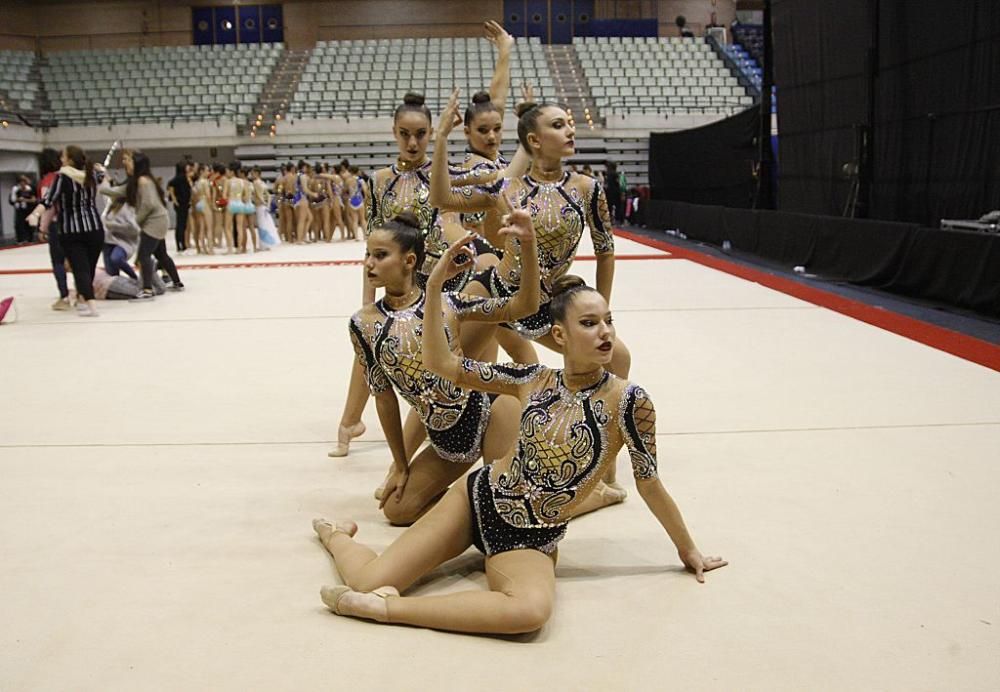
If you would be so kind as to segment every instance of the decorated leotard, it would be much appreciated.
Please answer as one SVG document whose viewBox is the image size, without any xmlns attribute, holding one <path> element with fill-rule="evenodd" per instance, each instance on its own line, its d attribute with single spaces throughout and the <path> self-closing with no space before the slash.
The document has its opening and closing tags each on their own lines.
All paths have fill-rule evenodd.
<svg viewBox="0 0 1000 692">
<path fill-rule="evenodd" d="M 418 271 L 419 283 L 423 285 L 437 261 L 448 247 L 438 209 L 429 204 L 431 161 L 418 167 L 403 171 L 395 165 L 376 171 L 372 178 L 370 197 L 366 197 L 367 209 L 367 234 L 403 212 L 410 212 L 415 215 L 425 238 L 425 262 Z M 443 287 L 446 292 L 460 291 L 472 277 L 471 268 L 447 281 Z"/>
<path fill-rule="evenodd" d="M 494 184 L 499 176 L 510 164 L 500 155 L 493 161 L 475 152 L 467 150 L 461 166 L 449 168 L 453 185 L 470 185 L 483 186 Z M 475 242 L 477 254 L 491 253 L 502 259 L 504 249 L 488 239 L 485 228 L 490 211 L 464 212 L 458 216 L 463 227 L 478 234 Z"/>
<path fill-rule="evenodd" d="M 537 238 L 541 285 L 540 307 L 538 313 L 508 325 L 529 338 L 537 338 L 547 333 L 553 324 L 548 310 L 553 283 L 569 270 L 585 228 L 589 228 L 596 255 L 614 254 L 614 238 L 605 194 L 600 184 L 591 177 L 566 172 L 558 182 L 548 183 L 539 182 L 526 175 L 514 181 L 500 181 L 483 189 L 490 194 L 505 192 L 517 206 L 527 209 L 531 215 Z M 495 298 L 510 296 L 516 291 L 521 278 L 520 252 L 507 252 L 498 266 L 492 267 L 476 276 L 475 280 L 483 284 Z"/>
<path fill-rule="evenodd" d="M 402 310 L 392 310 L 383 299 L 358 311 L 350 320 L 349 330 L 356 354 L 365 369 L 367 382 L 374 395 L 394 387 L 415 410 L 426 427 L 431 444 L 443 459 L 458 463 L 474 463 L 481 454 L 482 437 L 488 424 L 492 397 L 482 392 L 458 386 L 431 373 L 424 368 L 422 357 L 422 336 L 425 298 L 422 294 L 416 303 Z M 458 322 L 463 320 L 496 322 L 508 320 L 509 299 L 487 299 L 456 294 L 445 294 L 444 300 L 449 309 L 445 310 L 449 343 L 457 349 L 456 335 Z"/>
<path fill-rule="evenodd" d="M 571 392 L 563 383 L 563 372 L 540 365 L 495 364 L 463 359 L 457 384 L 499 394 L 513 394 L 522 400 L 519 438 L 513 456 L 470 474 L 468 485 L 476 545 L 487 555 L 528 547 L 550 553 L 565 534 L 567 522 L 577 504 L 592 492 L 624 444 L 629 451 L 636 480 L 657 478 L 654 406 L 644 389 L 605 371 L 593 385 Z"/>
</svg>

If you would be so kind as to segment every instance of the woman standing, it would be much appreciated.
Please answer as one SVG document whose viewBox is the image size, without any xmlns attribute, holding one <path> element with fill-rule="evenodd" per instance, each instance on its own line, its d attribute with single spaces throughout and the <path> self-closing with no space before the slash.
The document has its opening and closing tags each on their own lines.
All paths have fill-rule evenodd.
<svg viewBox="0 0 1000 692">
<path fill-rule="evenodd" d="M 163 191 L 152 176 L 149 157 L 140 151 L 134 150 L 124 152 L 123 162 L 128 178 L 125 184 L 117 187 L 100 189 L 101 193 L 113 198 L 123 197 L 135 211 L 136 220 L 141 230 L 138 251 L 142 280 L 142 290 L 136 295 L 136 300 L 153 300 L 155 296 L 153 289 L 154 256 L 161 270 L 165 270 L 172 280 L 171 290 L 183 291 L 185 287 L 181 281 L 174 262 L 168 254 L 165 243 L 169 222 Z"/>
<path fill-rule="evenodd" d="M 212 225 L 213 221 L 212 210 L 214 203 L 212 195 L 212 186 L 209 179 L 210 169 L 207 165 L 196 164 L 195 173 L 195 181 L 192 187 L 192 229 L 194 242 L 199 254 L 214 254 L 212 235 Z"/>
<path fill-rule="evenodd" d="M 58 204 L 60 221 L 58 229 L 59 241 L 64 255 L 70 262 L 78 295 L 83 297 L 84 303 L 78 302 L 77 309 L 81 316 L 98 316 L 93 288 L 93 278 L 104 243 L 104 231 L 96 205 L 97 186 L 100 175 L 79 146 L 69 145 L 61 153 L 61 166 L 58 176 L 42 201 L 45 210 L 51 210 Z M 47 234 L 51 213 L 42 217 L 42 232 Z"/>
<path fill-rule="evenodd" d="M 261 177 L 261 171 L 257 166 L 251 169 L 250 174 L 256 218 L 256 226 L 258 230 L 261 250 L 268 250 L 280 243 L 276 227 L 270 212 L 271 200 L 271 195 L 265 182 Z"/>
<path fill-rule="evenodd" d="M 40 239 L 48 242 L 50 261 L 60 298 L 51 305 L 53 310 L 62 311 L 71 309 L 65 264 L 65 258 L 59 238 L 57 209 L 50 212 L 51 219 L 47 234 L 40 234 Z M 49 190 L 55 183 L 61 164 L 59 151 L 47 147 L 41 153 L 39 162 L 41 178 L 38 185 L 38 200 L 44 200 Z M 37 214 L 33 212 L 29 219 L 29 224 L 37 225 L 41 216 L 41 210 Z"/>
<path fill-rule="evenodd" d="M 424 309 L 423 366 L 461 387 L 520 398 L 523 409 L 515 454 L 471 474 L 379 555 L 354 540 L 357 524 L 317 519 L 312 523 L 325 549 L 331 554 L 346 585 L 322 588 L 320 597 L 335 614 L 391 623 L 470 633 L 511 634 L 536 631 L 546 624 L 554 607 L 556 550 L 567 529 L 567 520 L 596 491 L 603 473 L 623 446 L 628 448 L 639 494 L 672 541 L 683 564 L 702 582 L 704 573 L 727 565 L 720 557 L 704 557 L 696 546 L 675 503 L 657 476 L 655 410 L 648 394 L 639 386 L 607 372 L 614 348 L 614 326 L 605 298 L 575 277 L 563 277 L 552 289 L 550 312 L 554 320 L 553 335 L 562 347 L 564 368 L 550 369 L 541 365 L 493 364 L 464 359 L 450 349 L 443 319 L 441 287 L 448 272 L 461 267 L 462 246 L 449 248 L 428 279 Z M 401 596 L 413 583 L 439 565 L 465 551 L 472 544 L 484 553 L 489 591 L 465 591 L 430 597 Z"/>
<path fill-rule="evenodd" d="M 295 177 L 293 201 L 295 224 L 295 244 L 302 244 L 306 242 L 307 232 L 312 220 L 312 215 L 310 207 L 311 198 L 310 187 L 311 167 L 307 162 L 299 160 L 298 172 Z"/>
<path fill-rule="evenodd" d="M 175 165 L 175 176 L 167 183 L 167 197 L 175 209 L 175 240 L 177 253 L 182 253 L 189 247 L 190 233 L 188 229 L 188 223 L 191 195 L 191 182 L 189 177 L 191 173 L 191 165 L 187 160 L 182 160 Z"/>
</svg>

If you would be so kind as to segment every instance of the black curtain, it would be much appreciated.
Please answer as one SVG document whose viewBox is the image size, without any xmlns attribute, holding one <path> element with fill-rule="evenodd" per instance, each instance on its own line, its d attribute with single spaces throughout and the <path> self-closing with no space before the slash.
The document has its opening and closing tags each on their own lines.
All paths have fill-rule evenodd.
<svg viewBox="0 0 1000 692">
<path fill-rule="evenodd" d="M 850 182 L 842 173 L 843 166 L 855 160 L 856 126 L 865 121 L 867 111 L 866 56 L 870 43 L 868 0 L 772 0 L 772 27 L 774 46 L 774 73 L 777 90 L 779 145 L 779 208 L 783 210 L 841 216 L 848 197 Z"/>
<path fill-rule="evenodd" d="M 807 2 L 773 0 L 773 24 L 778 102 L 780 175 L 779 206 L 786 211 L 842 215 L 852 185 L 843 165 L 859 162 L 859 126 L 870 125 L 874 143 L 870 214 L 873 218 L 916 222 L 935 227 L 941 218 L 973 218 L 1000 206 L 1000 111 L 993 109 L 1000 106 L 1000 3 L 993 0 L 905 0 L 813 0 Z M 875 59 L 871 70 L 867 60 L 871 48 Z M 869 123 L 869 106 L 875 119 Z"/>
<path fill-rule="evenodd" d="M 787 267 L 800 265 L 826 279 L 840 280 L 976 311 L 992 317 L 1000 317 L 1000 234 L 952 231 L 922 227 L 916 224 L 874 220 L 862 220 L 765 210 L 734 209 L 653 199 L 643 205 L 644 222 L 649 228 L 677 229 L 692 239 L 718 245 L 729 241 L 734 249 L 755 254 Z"/>
<path fill-rule="evenodd" d="M 995 0 L 960 0 L 949 2 L 924 0 L 882 1 L 880 16 L 879 68 L 877 77 L 875 175 L 873 187 L 873 213 L 877 218 L 910 220 L 937 227 L 941 218 L 976 218 L 987 211 L 1000 208 L 1000 4 Z"/>
<path fill-rule="evenodd" d="M 755 188 L 754 168 L 759 156 L 756 143 L 759 126 L 759 110 L 751 108 L 729 118 L 698 128 L 668 133 L 651 133 L 649 144 L 649 177 L 652 198 L 704 204 L 714 204 L 732 207 L 751 207 Z"/>
</svg>

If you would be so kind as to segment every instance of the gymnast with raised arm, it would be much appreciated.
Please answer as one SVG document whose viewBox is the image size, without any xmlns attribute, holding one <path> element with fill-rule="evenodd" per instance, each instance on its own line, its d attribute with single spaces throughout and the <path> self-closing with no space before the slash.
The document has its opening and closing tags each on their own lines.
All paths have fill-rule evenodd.
<svg viewBox="0 0 1000 692">
<path fill-rule="evenodd" d="M 365 196 L 367 234 L 387 221 L 407 211 L 416 216 L 425 235 L 425 261 L 417 270 L 418 283 L 422 284 L 437 259 L 451 242 L 465 235 L 457 214 L 442 216 L 430 202 L 430 164 L 427 158 L 427 147 L 433 137 L 432 117 L 422 95 L 410 92 L 393 113 L 393 134 L 398 147 L 397 163 L 372 173 L 369 194 Z M 348 455 L 351 440 L 363 434 L 366 429 L 361 419 L 368 397 L 360 371 L 356 366 L 351 376 L 347 397 L 338 428 L 336 447 L 327 454 L 332 457 L 342 457 Z M 497 47 L 498 57 L 491 86 L 502 104 L 509 87 L 509 59 L 513 40 L 497 22 L 486 22 L 484 30 L 487 38 Z M 474 265 L 451 279 L 444 288 L 449 291 L 461 291 L 474 275 Z M 363 285 L 362 305 L 374 302 L 375 290 L 366 280 Z M 407 440 L 419 445 L 420 438 L 411 422 L 407 420 Z M 446 161 L 443 176 L 445 187 L 449 184 L 449 170 Z M 483 330 L 488 334 L 496 330 Z"/>
<path fill-rule="evenodd" d="M 452 128 L 461 121 L 457 89 L 441 117 L 436 135 L 431 181 L 431 202 L 444 211 L 474 212 L 512 205 L 529 210 L 536 232 L 541 272 L 541 304 L 537 314 L 505 325 L 519 335 L 561 353 L 562 346 L 550 334 L 554 323 L 549 307 L 555 282 L 568 271 L 574 259 L 584 230 L 589 229 L 597 260 L 597 290 L 610 305 L 614 271 L 614 238 L 603 187 L 593 178 L 563 169 L 563 160 L 575 152 L 575 129 L 568 114 L 556 104 L 519 104 L 518 136 L 522 147 L 532 155 L 529 173 L 518 178 L 503 178 L 490 185 L 454 190 L 436 175 L 447 169 L 447 140 Z M 465 289 L 466 293 L 491 297 L 505 297 L 521 283 L 522 266 L 515 253 L 505 254 L 499 265 L 478 273 Z M 623 342 L 617 339 L 608 370 L 620 377 L 628 378 L 631 357 Z M 608 467 L 607 482 L 625 498 L 625 492 L 616 482 L 615 466 Z"/>
<path fill-rule="evenodd" d="M 423 366 L 460 387 L 518 397 L 522 403 L 519 434 L 514 455 L 471 473 L 464 483 L 455 484 L 443 498 L 380 555 L 354 540 L 357 524 L 314 519 L 313 526 L 347 585 L 322 588 L 322 601 L 336 614 L 392 623 L 471 633 L 515 634 L 539 630 L 550 617 L 554 603 L 556 549 L 574 509 L 586 501 L 623 445 L 628 448 L 639 494 L 672 540 L 684 565 L 702 582 L 704 572 L 727 565 L 720 557 L 704 557 L 697 548 L 674 502 L 657 476 L 654 404 L 642 388 L 607 372 L 615 347 L 615 330 L 606 299 L 575 277 L 564 276 L 551 286 L 549 312 L 553 322 L 551 337 L 561 346 L 565 367 L 554 370 L 538 364 L 492 364 L 462 358 L 451 350 L 442 314 L 441 286 L 447 277 L 471 262 L 461 241 L 447 251 L 428 279 L 424 301 Z M 489 588 L 439 596 L 409 597 L 399 595 L 429 571 L 465 551 L 472 544 L 486 554 L 485 567 Z"/>
</svg>

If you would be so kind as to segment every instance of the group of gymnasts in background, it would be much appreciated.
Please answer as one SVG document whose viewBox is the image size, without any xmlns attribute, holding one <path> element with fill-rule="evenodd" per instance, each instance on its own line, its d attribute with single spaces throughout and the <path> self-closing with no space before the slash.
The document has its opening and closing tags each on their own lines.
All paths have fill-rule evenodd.
<svg viewBox="0 0 1000 692">
<path fill-rule="evenodd" d="M 199 254 L 211 255 L 219 252 L 239 254 L 267 250 L 280 242 L 271 212 L 271 192 L 258 167 L 247 169 L 237 160 L 227 166 L 220 163 L 204 164 L 192 162 L 178 164 L 176 180 L 186 176 L 186 188 L 189 192 L 188 204 L 178 204 L 177 193 L 172 185 L 167 187 L 177 215 L 176 232 L 182 236 L 177 243 L 179 249 L 188 248 Z"/>
<path fill-rule="evenodd" d="M 435 127 L 422 97 L 411 92 L 395 110 L 393 132 L 400 149 L 397 163 L 372 174 L 366 200 L 363 306 L 348 322 L 356 358 L 334 456 L 348 455 L 351 439 L 365 432 L 360 418 L 369 397 L 373 397 L 393 462 L 375 496 L 388 522 L 409 527 L 380 555 L 355 540 L 355 522 L 315 519 L 313 527 L 346 584 L 321 589 L 322 599 L 334 613 L 377 621 L 475 633 L 523 633 L 539 629 L 551 617 L 557 549 L 570 519 L 624 500 L 626 494 L 615 478 L 615 459 L 623 445 L 628 450 L 638 492 L 672 540 L 684 565 L 701 581 L 705 572 L 728 564 L 698 551 L 677 507 L 657 476 L 655 410 L 647 391 L 627 379 L 631 356 L 615 330 L 610 308 L 615 267 L 614 240 L 604 189 L 594 178 L 568 171 L 562 163 L 574 153 L 575 126 L 559 105 L 525 100 L 517 106 L 519 151 L 509 163 L 499 155 L 513 38 L 492 21 L 484 29 L 499 53 L 490 91 L 475 94 L 463 115 L 456 90 Z M 473 545 L 484 553 L 489 589 L 423 597 L 402 595 L 416 580 Z M 589 232 L 597 258 L 596 287 L 568 273 L 583 233 Z M 448 135 L 463 125 L 467 147 L 459 162 L 449 160 Z M 554 370 L 538 363 L 536 343 L 563 355 L 563 368 Z M 411 407 L 404 421 L 398 401 L 400 395 Z M 433 138 L 433 159 L 425 154 Z"/>
<path fill-rule="evenodd" d="M 285 242 L 299 244 L 317 242 L 332 242 L 337 235 L 340 240 L 359 239 L 364 235 L 364 210 L 366 193 L 365 174 L 345 160 L 333 166 L 323 163 L 311 164 L 305 161 L 283 165 L 275 184 L 275 201 L 273 207 L 278 216 L 280 236 Z"/>
</svg>

